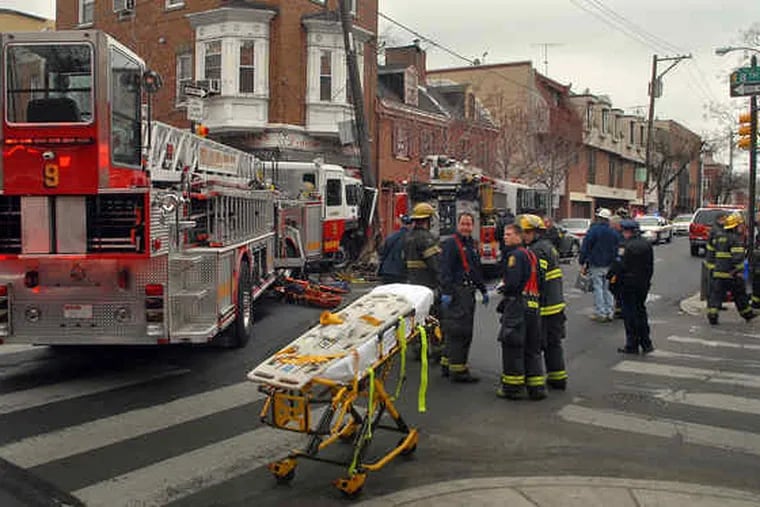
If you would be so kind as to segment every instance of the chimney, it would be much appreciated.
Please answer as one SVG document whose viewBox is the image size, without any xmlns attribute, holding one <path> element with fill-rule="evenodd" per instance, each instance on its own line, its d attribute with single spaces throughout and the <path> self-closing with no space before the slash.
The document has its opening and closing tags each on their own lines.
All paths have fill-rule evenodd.
<svg viewBox="0 0 760 507">
<path fill-rule="evenodd" d="M 426 53 L 420 46 L 420 39 L 415 39 L 412 45 L 403 47 L 387 48 L 385 50 L 386 65 L 393 65 L 414 66 L 417 72 L 419 83 L 424 86 L 426 83 Z"/>
</svg>

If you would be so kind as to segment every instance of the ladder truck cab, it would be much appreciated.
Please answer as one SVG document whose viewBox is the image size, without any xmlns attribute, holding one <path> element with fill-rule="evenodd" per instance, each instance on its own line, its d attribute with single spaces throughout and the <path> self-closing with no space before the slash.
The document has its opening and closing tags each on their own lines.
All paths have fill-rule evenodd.
<svg viewBox="0 0 760 507">
<path fill-rule="evenodd" d="M 342 166 L 323 163 L 318 159 L 312 162 L 269 161 L 264 163 L 266 175 L 288 198 L 300 200 L 310 204 L 318 203 L 320 212 L 318 216 L 314 211 L 303 223 L 304 245 L 307 261 L 327 261 L 334 265 L 339 266 L 356 257 L 364 234 L 361 217 L 371 216 L 363 223 L 369 223 L 374 210 L 375 190 L 364 187 L 361 180 L 350 176 Z"/>
<path fill-rule="evenodd" d="M 252 334 L 254 300 L 274 281 L 277 258 L 288 230 L 276 228 L 274 193 L 265 189 L 260 162 L 254 156 L 143 117 L 143 105 L 160 82 L 155 73 L 146 72 L 144 61 L 109 35 L 95 30 L 2 34 L 2 154 L 0 173 L 0 343 L 59 344 L 158 344 L 214 341 L 227 346 L 243 346 Z"/>
</svg>

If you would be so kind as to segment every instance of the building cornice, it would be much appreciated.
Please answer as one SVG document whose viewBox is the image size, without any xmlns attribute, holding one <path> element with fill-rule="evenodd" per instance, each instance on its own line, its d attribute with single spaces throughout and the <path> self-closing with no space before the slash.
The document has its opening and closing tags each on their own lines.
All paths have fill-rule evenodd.
<svg viewBox="0 0 760 507">
<path fill-rule="evenodd" d="M 228 22 L 240 22 L 269 23 L 272 18 L 277 15 L 277 11 L 272 9 L 221 7 L 216 9 L 195 13 L 185 15 L 189 20 L 193 29 L 204 26 Z"/>
</svg>

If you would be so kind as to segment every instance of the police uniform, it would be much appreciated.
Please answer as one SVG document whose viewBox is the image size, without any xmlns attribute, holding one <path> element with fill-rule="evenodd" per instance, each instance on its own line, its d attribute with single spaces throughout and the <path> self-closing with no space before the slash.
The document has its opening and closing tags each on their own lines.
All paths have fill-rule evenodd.
<svg viewBox="0 0 760 507">
<path fill-rule="evenodd" d="M 562 341 L 565 337 L 565 327 L 566 317 L 564 312 L 565 306 L 563 291 L 563 275 L 559 263 L 559 254 L 548 238 L 541 237 L 528 246 L 537 256 L 543 279 L 540 294 L 540 307 L 542 343 L 548 383 L 550 387 L 565 390 L 568 376 L 566 371 Z"/>
<path fill-rule="evenodd" d="M 706 247 L 707 252 L 706 265 L 711 271 L 710 290 L 708 300 L 708 320 L 713 325 L 718 323 L 719 308 L 724 300 L 727 291 L 731 291 L 738 313 L 748 321 L 755 317 L 749 302 L 743 277 L 745 250 L 741 236 L 735 230 L 742 222 L 742 217 L 736 213 L 727 217 L 722 229 L 711 235 Z"/>
<path fill-rule="evenodd" d="M 472 238 L 463 236 L 457 232 L 443 243 L 441 259 L 441 289 L 442 299 L 447 298 L 448 304 L 440 309 L 442 330 L 445 337 L 444 355 L 440 358 L 444 376 L 449 372 L 452 382 L 475 382 L 479 379 L 470 373 L 467 361 L 472 340 L 475 305 L 475 291 L 480 290 L 484 295 L 484 301 L 487 301 L 487 291 L 484 283 L 480 259 Z"/>
</svg>

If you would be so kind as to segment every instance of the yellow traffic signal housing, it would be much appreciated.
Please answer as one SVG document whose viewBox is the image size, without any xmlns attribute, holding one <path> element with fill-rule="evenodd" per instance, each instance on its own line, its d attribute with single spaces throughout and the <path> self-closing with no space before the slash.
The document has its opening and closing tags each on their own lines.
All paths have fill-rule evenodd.
<svg viewBox="0 0 760 507">
<path fill-rule="evenodd" d="M 742 149 L 749 150 L 751 147 L 751 139 L 748 135 L 747 137 L 740 137 L 737 143 L 737 146 Z"/>
<path fill-rule="evenodd" d="M 746 124 L 744 124 L 739 126 L 738 133 L 741 136 L 747 136 L 751 135 L 751 126 Z"/>
<path fill-rule="evenodd" d="M 737 142 L 737 146 L 741 149 L 749 150 L 752 146 L 751 131 L 751 113 L 747 112 L 739 114 L 739 120 L 740 124 L 738 130 L 739 138 Z"/>
<path fill-rule="evenodd" d="M 751 121 L 751 113 L 749 112 L 744 112 L 746 113 L 741 113 L 739 117 L 739 122 L 742 123 L 750 123 Z"/>
</svg>

